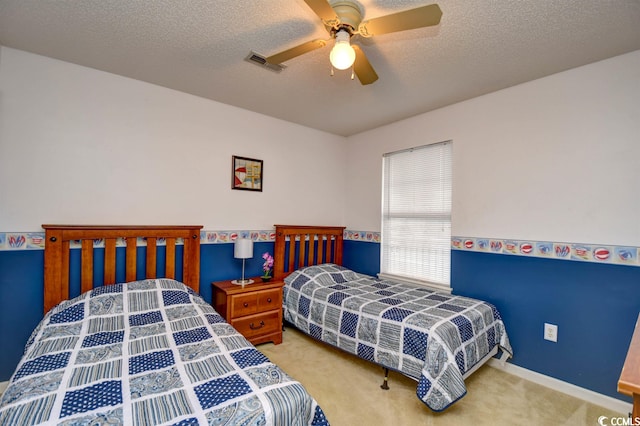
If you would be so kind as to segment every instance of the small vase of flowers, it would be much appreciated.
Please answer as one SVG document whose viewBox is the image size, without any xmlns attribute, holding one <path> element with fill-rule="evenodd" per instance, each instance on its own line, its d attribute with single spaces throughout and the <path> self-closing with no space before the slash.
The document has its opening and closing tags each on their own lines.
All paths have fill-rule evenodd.
<svg viewBox="0 0 640 426">
<path fill-rule="evenodd" d="M 265 252 L 262 256 L 262 257 L 265 261 L 262 268 L 263 270 L 263 274 L 261 277 L 262 281 L 265 282 L 271 280 L 272 276 L 272 271 L 274 263 L 274 258 L 267 252 Z"/>
</svg>

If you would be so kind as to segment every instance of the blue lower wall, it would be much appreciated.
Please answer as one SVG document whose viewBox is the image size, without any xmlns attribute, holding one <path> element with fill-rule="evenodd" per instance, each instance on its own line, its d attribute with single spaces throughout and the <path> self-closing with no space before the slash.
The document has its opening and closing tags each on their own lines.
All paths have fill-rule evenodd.
<svg viewBox="0 0 640 426">
<path fill-rule="evenodd" d="M 343 265 L 348 268 L 361 273 L 374 276 L 380 272 L 380 244 L 360 241 L 345 240 L 343 244 Z"/>
<path fill-rule="evenodd" d="M 640 308 L 640 268 L 635 267 L 504 255 L 452 250 L 452 286 L 456 294 L 484 299 L 495 304 L 503 316 L 514 351 L 513 364 L 619 399 L 626 399 L 617 392 L 617 383 Z M 558 325 L 558 343 L 543 340 L 543 327 L 545 322 Z"/>
<path fill-rule="evenodd" d="M 44 252 L 40 250 L 30 250 L 26 251 L 0 251 L 0 381 L 8 380 L 22 354 L 26 342 L 31 332 L 42 318 L 43 312 L 43 288 Z"/>
<path fill-rule="evenodd" d="M 452 250 L 452 285 L 454 293 L 486 300 L 495 304 L 503 316 L 514 351 L 513 364 L 614 398 L 626 399 L 616 392 L 617 382 L 640 307 L 640 268 L 635 267 Z M 43 303 L 43 250 L 27 250 L 23 251 L 0 251 L 0 331 L 2 346 L 0 350 L 0 381 L 8 380 L 16 365 L 31 331 L 42 317 Z M 201 294 L 209 303 L 212 297 L 211 282 L 240 277 L 242 262 L 233 258 L 233 244 L 203 244 L 201 248 Z M 373 276 L 380 271 L 380 244 L 358 241 L 345 241 L 343 262 L 346 267 Z M 273 242 L 255 242 L 254 257 L 246 262 L 245 276 L 260 276 L 263 261 L 261 255 L 265 252 L 273 253 Z M 546 321 L 558 325 L 558 343 L 543 341 L 543 325 Z"/>
</svg>

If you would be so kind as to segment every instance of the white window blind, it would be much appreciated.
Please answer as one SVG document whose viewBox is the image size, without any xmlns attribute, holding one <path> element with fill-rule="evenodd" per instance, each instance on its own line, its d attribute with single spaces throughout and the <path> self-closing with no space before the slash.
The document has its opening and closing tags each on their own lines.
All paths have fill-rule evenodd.
<svg viewBox="0 0 640 426">
<path fill-rule="evenodd" d="M 382 253 L 381 258 L 381 275 L 431 283 L 450 287 L 451 202 L 452 182 L 452 143 L 449 141 L 386 154 L 383 157 Z"/>
</svg>

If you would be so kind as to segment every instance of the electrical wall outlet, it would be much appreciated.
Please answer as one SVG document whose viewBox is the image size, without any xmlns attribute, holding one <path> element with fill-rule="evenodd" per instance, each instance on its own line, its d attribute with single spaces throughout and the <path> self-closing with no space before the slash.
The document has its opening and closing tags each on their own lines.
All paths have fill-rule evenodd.
<svg viewBox="0 0 640 426">
<path fill-rule="evenodd" d="M 558 327 L 557 325 L 548 323 L 544 323 L 544 339 L 549 341 L 556 342 L 557 342 Z"/>
</svg>

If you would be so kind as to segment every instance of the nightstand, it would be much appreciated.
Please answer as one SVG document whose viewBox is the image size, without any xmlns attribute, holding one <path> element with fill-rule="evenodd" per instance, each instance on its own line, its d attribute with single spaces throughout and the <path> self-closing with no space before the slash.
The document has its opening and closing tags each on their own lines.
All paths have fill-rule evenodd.
<svg viewBox="0 0 640 426">
<path fill-rule="evenodd" d="M 253 344 L 257 344 L 271 341 L 275 344 L 282 344 L 282 325 L 283 321 L 282 306 L 282 295 L 284 282 L 280 280 L 272 280 L 264 283 L 260 277 L 253 278 L 254 282 L 244 286 L 232 284 L 230 280 L 212 283 L 213 289 L 213 305 L 216 311 L 230 324 Z"/>
</svg>

